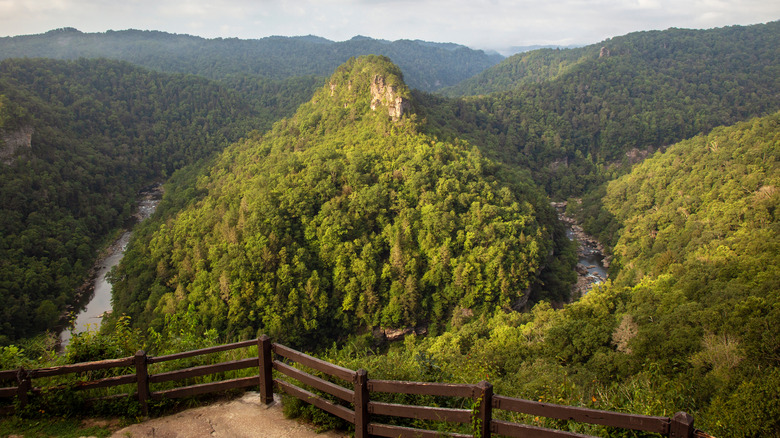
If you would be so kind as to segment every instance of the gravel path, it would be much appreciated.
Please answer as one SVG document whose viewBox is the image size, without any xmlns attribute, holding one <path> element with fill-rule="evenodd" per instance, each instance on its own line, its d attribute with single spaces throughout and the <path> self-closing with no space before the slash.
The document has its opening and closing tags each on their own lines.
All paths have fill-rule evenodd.
<svg viewBox="0 0 780 438">
<path fill-rule="evenodd" d="M 242 438 L 340 438 L 349 436 L 333 432 L 316 433 L 311 426 L 284 417 L 279 399 L 269 407 L 262 405 L 258 392 L 249 392 L 239 399 L 191 409 L 170 416 L 153 419 L 118 430 L 111 435 L 112 438 L 190 438 L 209 437 Z"/>
</svg>

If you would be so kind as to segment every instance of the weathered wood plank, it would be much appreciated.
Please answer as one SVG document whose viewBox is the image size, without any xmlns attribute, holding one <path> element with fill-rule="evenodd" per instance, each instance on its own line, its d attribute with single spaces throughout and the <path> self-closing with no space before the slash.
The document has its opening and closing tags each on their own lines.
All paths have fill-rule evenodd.
<svg viewBox="0 0 780 438">
<path fill-rule="evenodd" d="M 303 401 L 313 405 L 321 409 L 345 420 L 353 424 L 355 423 L 355 415 L 354 411 L 339 405 L 334 404 L 310 392 L 300 388 L 290 383 L 278 379 L 274 379 L 274 382 L 280 390 Z"/>
<path fill-rule="evenodd" d="M 369 413 L 377 415 L 384 415 L 418 419 L 423 420 L 444 421 L 464 423 L 471 423 L 471 411 L 466 409 L 443 408 L 422 406 L 416 406 L 377 402 L 369 402 L 368 407 Z"/>
<path fill-rule="evenodd" d="M 218 382 L 203 384 L 189 386 L 151 393 L 151 398 L 155 400 L 166 398 L 179 398 L 196 395 L 223 391 L 233 389 L 257 385 L 259 375 L 254 376 L 228 380 Z"/>
<path fill-rule="evenodd" d="M 257 344 L 257 339 L 255 339 L 233 343 L 195 350 L 156 357 L 148 357 L 148 363 L 156 363 L 180 359 L 230 350 L 252 346 Z"/>
<path fill-rule="evenodd" d="M 224 362 L 216 364 L 193 367 L 177 370 L 150 375 L 149 380 L 150 383 L 159 383 L 168 381 L 179 380 L 206 375 L 249 368 L 257 368 L 257 358 L 249 358 L 239 360 Z"/>
<path fill-rule="evenodd" d="M 112 395 L 104 396 L 87 399 L 86 402 L 105 401 L 111 401 L 118 400 L 129 397 L 132 395 L 130 394 L 114 394 Z"/>
<path fill-rule="evenodd" d="M 353 382 L 356 374 L 356 371 L 341 367 L 303 353 L 297 351 L 279 344 L 273 343 L 273 349 L 274 353 L 316 370 L 342 379 L 348 382 Z"/>
<path fill-rule="evenodd" d="M 32 388 L 33 393 L 41 393 L 45 388 L 47 391 L 68 390 L 72 390 L 79 391 L 111 387 L 128 384 L 135 384 L 137 380 L 137 376 L 134 374 L 130 374 L 89 381 L 78 381 L 71 384 L 67 384 L 51 387 L 44 388 L 40 387 Z"/>
<path fill-rule="evenodd" d="M 17 379 L 18 369 L 13 369 L 15 370 L 10 370 L 0 371 L 0 381 L 14 381 L 14 383 Z"/>
<path fill-rule="evenodd" d="M 497 420 L 493 420 L 491 426 L 491 431 L 499 435 L 518 438 L 560 438 L 564 437 L 575 438 L 594 438 L 593 436 L 544 428 L 521 424 Z"/>
<path fill-rule="evenodd" d="M 76 382 L 71 388 L 74 390 L 86 390 L 104 388 L 136 383 L 136 374 L 130 374 L 128 375 L 117 376 L 86 382 Z"/>
<path fill-rule="evenodd" d="M 384 380 L 369 380 L 368 387 L 370 392 L 397 393 L 437 396 L 465 397 L 470 398 L 474 396 L 476 385 L 466 384 L 457 384 L 426 382 L 415 382 Z"/>
<path fill-rule="evenodd" d="M 537 402 L 501 396 L 493 396 L 493 408 L 528 414 L 538 416 L 596 424 L 651 432 L 668 435 L 670 422 L 669 417 L 660 417 L 621 413 Z"/>
<path fill-rule="evenodd" d="M 16 387 L 10 387 L 8 388 L 0 388 L 0 398 L 8 398 L 16 396 L 18 388 Z"/>
<path fill-rule="evenodd" d="M 134 357 L 126 357 L 128 358 L 113 359 L 67 365 L 29 370 L 28 371 L 29 378 L 39 378 L 48 377 L 72 373 L 77 373 L 111 368 L 124 367 L 128 367 L 134 364 Z"/>
<path fill-rule="evenodd" d="M 273 368 L 278 371 L 305 384 L 342 399 L 348 402 L 352 403 L 354 398 L 354 392 L 345 388 L 304 372 L 278 361 L 273 361 Z"/>
<path fill-rule="evenodd" d="M 443 436 L 445 437 L 462 438 L 472 438 L 472 435 L 440 432 L 421 429 L 390 425 L 375 423 L 370 423 L 368 426 L 369 435 L 396 438 L 439 438 Z"/>
</svg>

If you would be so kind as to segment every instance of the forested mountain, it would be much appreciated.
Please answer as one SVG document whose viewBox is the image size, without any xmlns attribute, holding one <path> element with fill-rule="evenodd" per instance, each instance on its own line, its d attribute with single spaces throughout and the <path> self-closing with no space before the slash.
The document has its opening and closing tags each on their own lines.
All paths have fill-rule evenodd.
<svg viewBox="0 0 780 438">
<path fill-rule="evenodd" d="M 21 137 L 27 143 L 0 166 L 0 293 L 4 298 L 0 327 L 0 343 L 52 328 L 67 304 L 73 304 L 75 288 L 82 283 L 108 233 L 124 223 L 134 210 L 136 191 L 152 182 L 163 180 L 177 169 L 209 157 L 252 129 L 266 129 L 276 117 L 273 105 L 292 106 L 287 102 L 307 98 L 307 87 L 301 87 L 304 98 L 272 82 L 266 85 L 287 94 L 255 101 L 244 98 L 234 91 L 199 77 L 156 73 L 122 62 L 102 60 L 57 61 L 49 60 L 5 60 L 0 63 L 0 148 L 6 150 Z"/>
<path fill-rule="evenodd" d="M 456 97 L 480 95 L 509 91 L 518 87 L 554 79 L 578 64 L 598 56 L 600 50 L 596 44 L 591 46 L 568 49 L 552 48 L 540 48 L 511 56 L 498 64 L 484 71 L 453 86 L 440 89 L 438 94 L 450 97 Z"/>
<path fill-rule="evenodd" d="M 70 299 L 102 239 L 128 216 L 138 187 L 166 177 L 166 194 L 156 216 L 139 227 L 114 276 L 114 318 L 127 313 L 136 329 L 149 329 L 148 346 L 176 333 L 178 320 L 209 332 L 209 339 L 234 340 L 267 333 L 279 341 L 314 350 L 351 367 L 367 366 L 375 378 L 477 382 L 488 376 L 500 393 L 537 400 L 656 415 L 684 410 L 696 416 L 697 426 L 720 436 L 778 436 L 780 388 L 780 228 L 778 224 L 780 132 L 780 21 L 755 26 L 634 33 L 580 49 L 535 51 L 513 57 L 459 88 L 445 90 L 452 98 L 411 89 L 403 79 L 411 71 L 380 55 L 348 59 L 328 80 L 310 76 L 271 80 L 301 73 L 320 75 L 335 68 L 333 53 L 411 45 L 469 55 L 460 48 L 420 42 L 379 42 L 361 37 L 339 44 L 314 37 L 216 41 L 140 30 L 86 35 L 72 29 L 0 40 L 0 51 L 23 43 L 47 56 L 99 56 L 102 45 L 129 58 L 137 50 L 151 67 L 221 78 L 218 83 L 191 75 L 153 73 L 123 62 L 84 59 L 76 61 L 6 60 L 0 63 L 0 149 L 11 150 L 0 165 L 0 294 L 7 298 L 0 343 L 44 329 Z M 585 225 L 599 234 L 614 255 L 609 281 L 576 302 L 564 305 L 574 276 L 572 247 L 550 207 L 548 200 L 569 198 L 569 212 L 588 217 Z M 428 328 L 426 338 L 412 336 L 384 354 L 367 354 L 374 328 Z M 74 42 L 74 52 L 52 53 L 51 41 Z M 608 434 L 563 421 L 554 424 L 574 431 Z M 284 47 L 259 57 L 261 45 Z M 162 59 L 172 46 L 181 56 Z M 227 58 L 209 58 L 221 46 Z M 291 117 L 270 125 L 282 113 Z"/>
<path fill-rule="evenodd" d="M 522 86 L 554 79 L 576 69 L 587 69 L 599 58 L 619 56 L 640 68 L 637 73 L 647 69 L 665 72 L 697 68 L 706 65 L 716 71 L 721 63 L 729 70 L 731 64 L 742 62 L 762 66 L 775 51 L 767 53 L 767 46 L 774 40 L 780 26 L 780 21 L 749 26 L 738 26 L 701 30 L 671 28 L 664 31 L 643 31 L 615 37 L 587 46 L 569 49 L 545 48 L 517 54 L 486 70 L 453 86 L 442 89 L 439 93 L 450 97 L 481 95 L 514 90 Z M 708 77 L 697 78 L 703 87 L 710 87 Z"/>
<path fill-rule="evenodd" d="M 632 172 L 609 184 L 605 204 L 620 222 L 615 278 L 590 292 L 580 300 L 557 310 L 542 302 L 527 313 L 497 312 L 491 317 L 476 317 L 456 322 L 446 334 L 407 342 L 385 355 L 371 357 L 349 349 L 331 352 L 332 358 L 354 369 L 364 366 L 380 378 L 416 380 L 421 378 L 454 382 L 476 382 L 488 375 L 497 392 L 534 400 L 653 415 L 665 415 L 682 410 L 694 414 L 697 427 L 719 437 L 774 437 L 780 428 L 780 272 L 780 112 L 680 142 L 640 164 Z M 562 427 L 575 432 L 596 432 L 578 423 L 536 419 L 530 424 Z"/>
<path fill-rule="evenodd" d="M 345 42 L 334 42 L 320 37 L 269 37 L 255 40 L 225 39 L 211 39 L 153 31 L 126 30 L 101 33 L 84 33 L 72 28 L 52 30 L 44 34 L 0 38 L 0 59 L 19 57 L 40 57 L 60 59 L 103 58 L 123 60 L 160 71 L 195 74 L 214 79 L 247 75 L 278 79 L 307 75 L 328 76 L 340 65 L 353 56 L 372 54 L 389 56 L 402 70 L 410 87 L 431 91 L 456 84 L 501 61 L 501 55 L 488 55 L 481 51 L 454 44 L 440 44 L 421 41 L 401 40 L 392 42 L 359 36 Z"/>
<path fill-rule="evenodd" d="M 451 132 L 485 148 L 490 156 L 534 170 L 534 178 L 543 184 L 551 196 L 559 198 L 582 195 L 612 177 L 619 166 L 638 162 L 648 153 L 697 134 L 755 116 L 769 114 L 780 109 L 780 48 L 776 43 L 780 33 L 780 21 L 768 24 L 697 31 L 673 29 L 661 32 L 641 32 L 611 39 L 599 44 L 579 49 L 558 51 L 544 50 L 514 57 L 482 76 L 498 82 L 512 78 L 512 85 L 499 87 L 510 91 L 452 101 L 426 96 L 427 106 L 438 108 L 426 114 L 429 120 L 440 127 L 439 135 Z M 516 70 L 517 75 L 500 75 L 505 68 Z"/>
<path fill-rule="evenodd" d="M 175 216 L 139 230 L 114 278 L 114 312 L 130 314 L 138 324 L 161 328 L 168 316 L 194 309 L 205 326 L 234 338 L 266 333 L 291 344 L 312 347 L 377 327 L 398 328 L 426 326 L 432 331 L 441 330 L 457 308 L 480 314 L 523 306 L 534 288 L 559 298 L 565 297 L 573 263 L 568 242 L 547 201 L 525 172 L 511 170 L 482 157 L 476 148 L 464 142 L 445 143 L 421 133 L 410 92 L 399 71 L 387 58 L 372 56 L 349 60 L 292 118 L 278 122 L 270 132 L 232 145 L 197 183 L 197 191 L 206 194 Z M 542 277 L 560 279 L 543 285 Z"/>
</svg>

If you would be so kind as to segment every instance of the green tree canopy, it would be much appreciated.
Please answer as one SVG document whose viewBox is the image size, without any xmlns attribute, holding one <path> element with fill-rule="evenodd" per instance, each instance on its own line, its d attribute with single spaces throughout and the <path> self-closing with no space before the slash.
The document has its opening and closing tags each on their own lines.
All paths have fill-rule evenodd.
<svg viewBox="0 0 780 438">
<path fill-rule="evenodd" d="M 484 312 L 524 303 L 553 251 L 554 215 L 526 174 L 509 173 L 464 142 L 446 143 L 420 133 L 409 92 L 398 69 L 385 57 L 362 57 L 342 65 L 323 88 L 291 118 L 278 122 L 270 133 L 232 145 L 197 183 L 205 197 L 147 234 L 138 237 L 123 261 L 115 286 L 115 310 L 133 315 L 137 320 L 159 325 L 167 314 L 182 312 L 193 304 L 219 332 L 246 335 L 265 332 L 292 343 L 315 342 L 374 327 L 441 326 L 458 306 Z M 398 107 L 407 111 L 398 118 Z"/>
</svg>

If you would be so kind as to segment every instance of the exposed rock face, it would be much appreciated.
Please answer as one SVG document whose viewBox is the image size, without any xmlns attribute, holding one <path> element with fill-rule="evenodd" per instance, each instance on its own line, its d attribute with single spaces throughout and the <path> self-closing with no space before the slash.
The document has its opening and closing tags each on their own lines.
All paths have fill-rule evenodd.
<svg viewBox="0 0 780 438">
<path fill-rule="evenodd" d="M 370 88 L 372 99 L 370 106 L 372 110 L 376 110 L 381 105 L 385 105 L 388 109 L 388 114 L 395 120 L 400 119 L 406 111 L 410 110 L 411 106 L 409 101 L 398 95 L 397 88 L 393 85 L 387 85 L 384 77 L 380 75 L 375 75 L 371 83 Z"/>
<path fill-rule="evenodd" d="M 568 168 L 569 166 L 568 157 L 565 158 L 556 160 L 550 163 L 549 166 L 550 170 L 555 171 L 559 169 L 560 167 L 564 167 Z"/>
<path fill-rule="evenodd" d="M 605 57 L 609 57 L 610 55 L 610 51 L 606 47 L 602 47 L 600 50 L 599 58 Z"/>
<path fill-rule="evenodd" d="M 522 311 L 528 303 L 531 293 L 531 288 L 529 287 L 523 292 L 522 296 L 518 298 L 511 304 L 511 308 L 516 311 Z"/>
<path fill-rule="evenodd" d="M 12 131 L 0 130 L 0 160 L 5 164 L 10 164 L 13 160 L 13 158 L 19 154 L 31 151 L 31 142 L 33 131 L 32 126 L 27 125 Z"/>
<path fill-rule="evenodd" d="M 411 327 L 395 329 L 378 327 L 374 328 L 373 333 L 374 338 L 381 342 L 391 342 L 401 340 L 406 336 L 411 334 L 422 335 L 427 334 L 427 327 L 421 326 L 419 327 Z"/>
<path fill-rule="evenodd" d="M 633 148 L 625 152 L 625 156 L 628 160 L 631 165 L 636 164 L 641 162 L 654 153 L 658 150 L 663 151 L 666 149 L 666 146 L 662 146 L 658 148 L 648 147 L 644 149 Z"/>
</svg>

